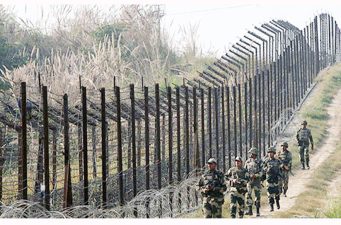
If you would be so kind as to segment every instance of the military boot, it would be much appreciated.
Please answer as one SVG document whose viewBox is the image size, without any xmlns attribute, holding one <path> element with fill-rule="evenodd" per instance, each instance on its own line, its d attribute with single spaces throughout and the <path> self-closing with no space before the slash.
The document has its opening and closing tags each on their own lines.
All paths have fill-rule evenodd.
<svg viewBox="0 0 341 225">
<path fill-rule="evenodd" d="M 251 215 L 249 216 L 253 215 L 252 208 L 252 206 L 248 206 L 248 211 L 244 214 L 247 215 Z"/>
<path fill-rule="evenodd" d="M 239 212 L 239 218 L 243 218 L 244 214 L 244 212 Z"/>
<path fill-rule="evenodd" d="M 260 207 L 257 206 L 256 209 L 257 214 L 256 215 L 258 218 L 260 215 Z"/>
<path fill-rule="evenodd" d="M 270 212 L 274 211 L 274 207 L 272 203 L 270 205 Z"/>
<path fill-rule="evenodd" d="M 256 210 L 256 214 L 257 212 L 256 216 L 259 217 L 260 215 L 260 202 L 255 202 Z"/>
<path fill-rule="evenodd" d="M 302 166 L 301 167 L 302 170 L 305 170 L 305 166 L 304 162 L 301 162 Z"/>
<path fill-rule="evenodd" d="M 284 189 L 284 197 L 287 197 L 286 192 L 287 194 L 287 189 Z"/>
<path fill-rule="evenodd" d="M 309 164 L 309 160 L 306 161 L 307 168 L 309 171 L 310 167 Z"/>
<path fill-rule="evenodd" d="M 280 205 L 279 201 L 280 199 L 278 195 L 276 198 L 276 203 L 277 209 L 280 209 Z"/>
</svg>

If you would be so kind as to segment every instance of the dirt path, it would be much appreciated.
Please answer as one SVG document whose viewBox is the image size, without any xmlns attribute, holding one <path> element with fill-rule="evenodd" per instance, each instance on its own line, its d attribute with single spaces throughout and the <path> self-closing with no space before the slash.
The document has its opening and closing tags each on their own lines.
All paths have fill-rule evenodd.
<svg viewBox="0 0 341 225">
<path fill-rule="evenodd" d="M 286 197 L 281 196 L 281 207 L 280 211 L 284 211 L 289 209 L 294 206 L 298 195 L 305 191 L 305 186 L 309 183 L 312 178 L 313 173 L 328 157 L 335 149 L 336 143 L 339 141 L 341 133 L 341 115 L 340 111 L 341 101 L 341 90 L 339 90 L 332 103 L 328 108 L 329 119 L 328 124 L 328 137 L 320 148 L 316 150 L 314 154 L 310 156 L 310 170 L 298 170 L 294 171 L 294 176 L 290 176 L 288 192 Z M 261 213 L 262 217 L 272 217 L 268 207 L 261 207 Z M 296 118 L 293 122 L 293 126 L 298 120 Z M 334 180 L 340 184 L 338 180 L 341 180 L 341 175 L 339 179 Z M 293 149 L 290 151 L 297 151 L 297 149 Z M 299 128 L 299 125 L 295 126 Z M 276 208 L 275 211 L 276 214 Z"/>
</svg>

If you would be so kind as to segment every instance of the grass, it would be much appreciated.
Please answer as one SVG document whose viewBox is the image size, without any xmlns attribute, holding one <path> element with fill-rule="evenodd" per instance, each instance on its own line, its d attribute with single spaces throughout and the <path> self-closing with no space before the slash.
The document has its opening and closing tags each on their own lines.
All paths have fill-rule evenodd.
<svg viewBox="0 0 341 225">
<path fill-rule="evenodd" d="M 308 121 L 308 127 L 311 129 L 316 149 L 322 145 L 324 140 L 328 134 L 327 130 L 329 115 L 328 117 L 327 107 L 332 103 L 333 98 L 341 87 L 341 64 L 337 64 L 321 74 L 317 79 L 319 83 L 315 95 L 304 104 L 297 116 Z M 297 204 L 289 210 L 285 212 L 280 211 L 275 216 L 285 218 L 289 218 L 297 215 L 314 217 L 321 216 L 321 210 L 319 210 L 324 203 L 323 197 L 326 195 L 329 181 L 331 181 L 336 170 L 341 167 L 341 141 L 337 149 L 326 161 L 331 163 L 326 163 L 314 173 L 314 182 L 309 183 L 307 190 L 298 197 Z M 295 137 L 296 132 L 289 143 L 289 148 L 293 155 L 293 169 L 298 168 L 300 164 L 298 149 Z M 223 207 L 223 218 L 230 217 L 229 212 L 229 201 L 226 197 Z M 203 218 L 202 210 L 198 210 L 185 216 L 191 218 Z M 263 187 L 262 192 L 261 203 L 263 208 L 267 206 L 267 198 L 266 191 Z M 338 206 L 341 211 L 341 201 Z M 315 195 L 315 199 L 311 197 Z M 326 174 L 328 175 L 326 179 Z"/>
<path fill-rule="evenodd" d="M 324 217 L 323 210 L 326 206 L 327 202 L 325 198 L 329 183 L 334 178 L 337 171 L 341 169 L 341 142 L 338 143 L 336 150 L 328 158 L 312 175 L 312 181 L 307 186 L 307 190 L 298 196 L 296 203 L 292 208 L 284 212 L 280 212 L 275 215 L 277 217 L 285 218 L 297 216 L 312 217 Z M 327 112 L 327 108 L 332 102 L 333 98 L 341 87 L 341 64 L 332 67 L 319 78 L 320 86 L 320 90 L 308 103 L 303 106 L 300 114 L 304 119 L 308 121 L 308 127 L 312 130 L 315 146 L 317 148 L 322 145 L 324 140 L 328 134 L 327 131 L 328 121 L 329 117 Z M 294 166 L 296 169 L 299 164 L 299 160 L 298 151 L 293 151 Z"/>
<path fill-rule="evenodd" d="M 324 214 L 327 218 L 341 218 L 341 196 L 339 196 L 331 206 Z"/>
<path fill-rule="evenodd" d="M 321 75 L 316 79 L 319 83 L 315 95 L 311 97 L 311 99 L 303 105 L 300 111 L 297 116 L 308 122 L 308 128 L 311 129 L 314 142 L 314 147 L 315 149 L 319 148 L 322 144 L 327 135 L 327 123 L 329 118 L 327 108 L 332 102 L 333 98 L 341 87 L 341 64 L 338 64 L 321 73 Z M 289 143 L 289 148 L 293 155 L 293 168 L 297 169 L 300 165 L 298 148 L 294 135 Z M 314 151 L 309 152 L 313 153 Z"/>
</svg>

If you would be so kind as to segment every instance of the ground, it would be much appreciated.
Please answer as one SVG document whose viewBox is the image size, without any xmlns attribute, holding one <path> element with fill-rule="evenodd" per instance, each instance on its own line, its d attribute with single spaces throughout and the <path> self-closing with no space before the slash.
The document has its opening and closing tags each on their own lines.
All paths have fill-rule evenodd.
<svg viewBox="0 0 341 225">
<path fill-rule="evenodd" d="M 340 138 L 341 134 L 341 106 L 341 64 L 328 68 L 321 72 L 316 79 L 317 83 L 302 105 L 277 141 L 277 148 L 284 141 L 289 142 L 289 149 L 294 154 L 293 167 L 294 176 L 290 176 L 289 182 L 288 197 L 281 196 L 281 209 L 271 213 L 269 211 L 265 189 L 263 189 L 262 197 L 261 218 L 278 217 L 282 218 L 305 217 L 326 217 L 326 213 L 329 209 L 334 199 L 340 198 L 341 184 L 341 142 Z M 295 139 L 296 132 L 299 128 L 302 120 L 307 120 L 313 122 L 308 124 L 308 128 L 312 128 L 313 136 L 315 135 L 315 149 L 310 156 L 310 170 L 301 170 L 298 158 L 298 148 Z M 229 218 L 229 201 L 227 195 L 223 210 L 223 218 Z M 201 209 L 186 216 L 187 217 L 203 217 Z M 251 218 L 256 218 L 254 214 Z"/>
</svg>

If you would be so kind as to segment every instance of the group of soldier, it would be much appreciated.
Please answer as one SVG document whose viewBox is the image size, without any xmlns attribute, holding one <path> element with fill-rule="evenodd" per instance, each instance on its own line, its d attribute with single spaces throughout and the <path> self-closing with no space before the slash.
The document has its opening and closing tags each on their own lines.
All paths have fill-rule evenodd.
<svg viewBox="0 0 341 225">
<path fill-rule="evenodd" d="M 280 210 L 280 197 L 282 193 L 286 198 L 288 189 L 289 175 L 291 173 L 292 159 L 292 154 L 288 149 L 288 142 L 282 142 L 280 150 L 276 158 L 276 148 L 272 146 L 268 148 L 266 156 L 262 159 L 258 158 L 259 154 L 257 148 L 253 147 L 248 151 L 249 157 L 244 164 L 242 158 L 238 156 L 235 159 L 235 166 L 229 169 L 226 174 L 216 169 L 217 163 L 216 159 L 210 158 L 207 162 L 208 167 L 200 179 L 198 184 L 199 190 L 202 194 L 203 206 L 203 210 L 205 218 L 222 218 L 222 206 L 224 202 L 224 198 L 228 185 L 230 188 L 230 214 L 232 218 L 236 218 L 237 210 L 239 218 L 244 218 L 245 199 L 246 198 L 247 211 L 245 215 L 253 215 L 253 200 L 252 195 L 254 191 L 255 199 L 254 204 L 256 208 L 256 217 L 260 216 L 261 198 L 261 191 L 265 181 L 270 212 L 274 211 L 274 204 Z M 296 137 L 298 143 L 300 160 L 302 165 L 302 169 L 309 168 L 309 143 L 313 150 L 313 141 L 311 132 L 307 127 L 307 122 L 303 120 L 302 127 L 298 131 Z"/>
</svg>

